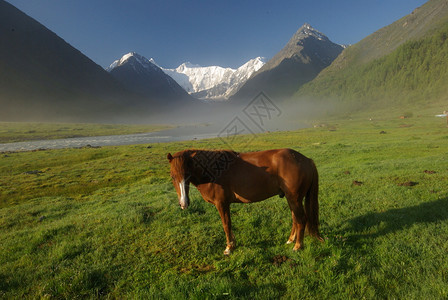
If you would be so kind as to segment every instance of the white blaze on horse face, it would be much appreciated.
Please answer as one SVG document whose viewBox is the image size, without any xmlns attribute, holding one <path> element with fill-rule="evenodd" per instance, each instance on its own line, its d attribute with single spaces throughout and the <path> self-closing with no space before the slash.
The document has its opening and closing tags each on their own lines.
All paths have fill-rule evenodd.
<svg viewBox="0 0 448 300">
<path fill-rule="evenodd" d="M 183 180 L 179 183 L 180 193 L 181 193 L 179 201 L 182 209 L 186 209 L 188 207 L 188 203 L 187 198 L 185 187 L 185 180 Z"/>
</svg>

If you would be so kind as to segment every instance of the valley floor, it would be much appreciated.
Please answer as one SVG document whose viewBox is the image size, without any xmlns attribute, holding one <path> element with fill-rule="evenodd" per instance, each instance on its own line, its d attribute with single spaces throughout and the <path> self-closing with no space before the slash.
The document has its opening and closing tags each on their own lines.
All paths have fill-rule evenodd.
<svg viewBox="0 0 448 300">
<path fill-rule="evenodd" d="M 0 298 L 66 298 L 103 296 L 117 298 L 246 298 L 250 299 L 307 298 L 345 299 L 354 298 L 444 299 L 448 297 L 448 186 L 448 129 L 442 118 L 415 115 L 405 119 L 377 117 L 315 123 L 315 127 L 297 131 L 277 132 L 259 134 L 248 142 L 245 135 L 232 140 L 235 150 L 251 151 L 287 147 L 297 150 L 315 161 L 320 175 L 320 217 L 324 243 L 305 237 L 305 250 L 296 253 L 286 244 L 291 224 L 291 216 L 286 201 L 277 197 L 255 204 L 233 205 L 231 209 L 237 248 L 230 257 L 223 256 L 225 238 L 218 213 L 213 206 L 203 201 L 195 187 L 190 188 L 191 206 L 186 212 L 179 209 L 175 192 L 170 180 L 166 155 L 186 148 L 214 149 L 221 145 L 216 139 L 147 145 L 52 150 L 0 154 Z"/>
</svg>

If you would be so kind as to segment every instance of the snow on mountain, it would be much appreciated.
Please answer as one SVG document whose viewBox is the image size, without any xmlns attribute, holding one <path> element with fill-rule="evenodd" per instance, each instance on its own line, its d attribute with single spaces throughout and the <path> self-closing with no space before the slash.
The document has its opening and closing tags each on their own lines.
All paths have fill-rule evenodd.
<svg viewBox="0 0 448 300">
<path fill-rule="evenodd" d="M 306 23 L 301 27 L 301 32 L 301 33 L 308 36 L 312 36 L 322 41 L 323 40 L 328 40 L 328 37 L 316 29 L 311 26 L 310 24 Z M 300 32 L 298 33 L 295 34 L 300 34 Z"/>
<path fill-rule="evenodd" d="M 189 93 L 203 99 L 226 99 L 236 92 L 239 87 L 255 72 L 261 68 L 266 63 L 263 57 L 258 57 L 251 60 L 236 69 L 213 66 L 203 67 L 186 62 L 175 69 L 162 69 L 166 74 L 170 76 Z"/>
<path fill-rule="evenodd" d="M 106 70 L 121 83 L 130 90 L 136 93 L 155 99 L 192 99 L 192 97 L 172 78 L 163 71 L 155 62 L 152 58 L 148 59 L 134 52 L 130 52 L 112 63 Z"/>
<path fill-rule="evenodd" d="M 169 69 L 161 67 L 155 62 L 153 58 L 148 59 L 134 52 L 130 52 L 120 59 L 113 62 L 106 70 L 110 72 L 114 69 L 125 64 L 131 64 L 132 68 L 138 73 L 142 71 L 140 65 L 147 69 L 151 69 L 160 68 L 166 74 L 176 81 L 185 91 L 197 98 L 208 100 L 216 100 L 227 99 L 237 91 L 239 87 L 243 85 L 250 77 L 254 73 L 260 69 L 265 63 L 264 58 L 260 57 L 250 60 L 236 69 L 214 66 L 202 67 L 198 65 L 186 62 L 174 69 Z"/>
<path fill-rule="evenodd" d="M 107 69 L 106 67 L 106 71 L 110 72 L 114 69 L 125 64 L 126 63 L 134 63 L 134 59 L 135 59 L 135 63 L 142 66 L 146 69 L 150 68 L 151 69 L 156 70 L 158 67 L 154 60 L 152 58 L 148 60 L 148 59 L 143 56 L 142 56 L 135 52 L 129 52 L 129 53 L 122 56 L 119 60 L 115 60 Z M 134 69 L 136 69 L 137 65 L 133 65 Z"/>
</svg>

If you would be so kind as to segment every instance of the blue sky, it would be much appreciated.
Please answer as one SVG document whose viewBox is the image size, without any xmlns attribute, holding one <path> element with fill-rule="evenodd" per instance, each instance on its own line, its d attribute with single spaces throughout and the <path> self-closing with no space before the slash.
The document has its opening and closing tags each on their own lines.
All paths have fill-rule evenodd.
<svg viewBox="0 0 448 300">
<path fill-rule="evenodd" d="M 218 65 L 226 67 L 237 67 L 252 58 L 259 56 L 271 58 L 284 46 L 301 25 L 306 22 L 325 34 L 334 42 L 342 44 L 353 44 L 379 29 L 410 13 L 416 8 L 424 4 L 427 0 L 310 0 L 306 1 L 298 0 L 223 1 L 143 0 L 6 0 L 50 29 L 101 66 L 106 67 L 116 59 L 133 50 L 148 58 L 153 58 L 160 66 L 172 68 L 186 61 L 204 66 L 211 65 Z"/>
</svg>

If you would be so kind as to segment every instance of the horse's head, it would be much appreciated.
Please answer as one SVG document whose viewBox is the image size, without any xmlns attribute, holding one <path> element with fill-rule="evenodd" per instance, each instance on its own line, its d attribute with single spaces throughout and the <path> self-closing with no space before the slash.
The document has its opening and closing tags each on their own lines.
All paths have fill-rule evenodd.
<svg viewBox="0 0 448 300">
<path fill-rule="evenodd" d="M 167 156 L 170 163 L 170 174 L 179 199 L 179 203 L 182 209 L 188 208 L 190 202 L 189 195 L 189 180 L 190 176 L 189 171 L 190 157 L 184 152 L 179 152 L 172 156 L 169 152 Z"/>
</svg>

